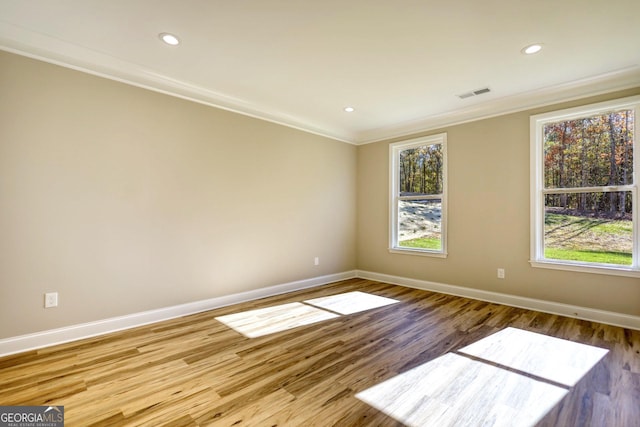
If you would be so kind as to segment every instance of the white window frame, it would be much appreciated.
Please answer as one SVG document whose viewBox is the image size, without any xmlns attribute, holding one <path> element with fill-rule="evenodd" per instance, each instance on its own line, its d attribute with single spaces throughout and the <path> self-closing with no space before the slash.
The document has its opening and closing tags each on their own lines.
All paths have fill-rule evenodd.
<svg viewBox="0 0 640 427">
<path fill-rule="evenodd" d="M 447 133 L 441 133 L 439 134 L 402 141 L 390 144 L 389 150 L 390 168 L 390 203 L 389 250 L 392 253 L 418 255 L 444 258 L 447 257 L 447 188 L 448 184 L 447 173 Z M 433 199 L 441 199 L 441 250 L 402 247 L 398 245 L 398 208 L 400 199 L 404 200 L 419 199 L 417 200 Z M 400 197 L 399 187 L 400 161 L 400 152 L 415 147 L 440 144 L 442 148 L 443 161 L 442 176 L 442 193 L 438 195 L 404 196 Z"/>
<path fill-rule="evenodd" d="M 593 104 L 536 115 L 530 116 L 530 190 L 531 196 L 530 205 L 531 211 L 530 222 L 530 264 L 535 267 L 633 277 L 640 277 L 640 212 L 638 196 L 638 181 L 640 177 L 640 127 L 638 122 L 640 118 L 640 95 L 626 98 Z M 614 110 L 634 110 L 634 135 L 633 184 L 626 185 L 580 188 L 586 192 L 630 191 L 632 196 L 633 235 L 632 266 L 627 266 L 548 259 L 544 257 L 544 198 L 545 192 L 557 192 L 557 189 L 545 191 L 544 186 L 544 140 L 543 129 L 546 124 L 579 118 L 604 114 Z"/>
</svg>

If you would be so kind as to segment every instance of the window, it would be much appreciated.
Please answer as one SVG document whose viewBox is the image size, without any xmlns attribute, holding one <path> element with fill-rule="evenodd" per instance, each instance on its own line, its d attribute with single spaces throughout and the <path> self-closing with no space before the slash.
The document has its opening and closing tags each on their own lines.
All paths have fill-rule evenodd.
<svg viewBox="0 0 640 427">
<path fill-rule="evenodd" d="M 446 133 L 390 144 L 390 252 L 409 253 L 421 255 L 446 256 L 446 228 L 447 174 Z"/>
<path fill-rule="evenodd" d="M 635 131 L 635 122 L 640 110 L 640 96 L 544 114 L 531 116 L 531 262 L 534 266 L 640 277 L 638 194 L 639 146 Z"/>
</svg>

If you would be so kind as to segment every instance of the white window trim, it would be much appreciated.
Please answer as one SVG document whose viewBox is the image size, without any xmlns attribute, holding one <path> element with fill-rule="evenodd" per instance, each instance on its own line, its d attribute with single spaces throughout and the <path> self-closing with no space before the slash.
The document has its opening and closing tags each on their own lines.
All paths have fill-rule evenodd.
<svg viewBox="0 0 640 427">
<path fill-rule="evenodd" d="M 640 118 L 640 95 L 626 98 L 530 116 L 530 193 L 531 197 L 530 202 L 531 215 L 530 220 L 530 264 L 535 267 L 591 273 L 633 277 L 640 277 L 640 211 L 638 195 L 638 187 L 640 176 L 640 127 L 638 122 Z M 633 185 L 617 186 L 618 190 L 630 191 L 632 195 L 633 235 L 633 255 L 631 267 L 606 264 L 586 263 L 558 260 L 552 260 L 544 258 L 544 207 L 543 152 L 543 126 L 549 123 L 605 113 L 615 109 L 630 109 L 635 111 L 634 136 L 634 142 Z M 585 190 L 603 191 L 603 187 L 593 187 Z"/>
<path fill-rule="evenodd" d="M 389 203 L 390 207 L 389 238 L 389 252 L 393 253 L 445 258 L 447 257 L 447 189 L 448 185 L 447 172 L 447 133 L 441 133 L 439 134 L 407 140 L 390 144 L 389 150 L 390 172 L 390 194 Z M 442 173 L 443 185 L 441 197 L 436 197 L 441 199 L 441 238 L 442 246 L 441 250 L 436 250 L 401 247 L 397 245 L 398 219 L 399 181 L 399 153 L 405 149 L 423 145 L 432 145 L 437 144 L 442 145 L 443 163 Z M 427 199 L 431 196 L 415 196 L 420 199 Z"/>
</svg>

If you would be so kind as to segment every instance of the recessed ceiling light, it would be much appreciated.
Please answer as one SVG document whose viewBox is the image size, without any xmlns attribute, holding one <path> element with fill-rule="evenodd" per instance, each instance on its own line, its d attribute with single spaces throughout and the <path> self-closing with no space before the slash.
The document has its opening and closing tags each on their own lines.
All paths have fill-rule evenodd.
<svg viewBox="0 0 640 427">
<path fill-rule="evenodd" d="M 177 36 L 174 35 L 169 33 L 160 33 L 159 36 L 162 41 L 167 44 L 174 46 L 175 46 L 181 43 Z"/>
<path fill-rule="evenodd" d="M 356 109 L 350 106 L 348 106 L 344 108 L 344 111 L 347 112 L 354 112 L 355 110 Z"/>
<path fill-rule="evenodd" d="M 526 47 L 522 49 L 522 53 L 529 55 L 537 53 L 542 49 L 542 45 L 540 44 L 531 44 L 533 45 L 526 46 Z"/>
</svg>

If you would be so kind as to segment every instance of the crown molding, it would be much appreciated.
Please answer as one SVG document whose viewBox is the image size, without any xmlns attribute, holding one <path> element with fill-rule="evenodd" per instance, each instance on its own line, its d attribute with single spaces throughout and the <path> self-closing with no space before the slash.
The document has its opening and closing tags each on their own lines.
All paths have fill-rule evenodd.
<svg viewBox="0 0 640 427">
<path fill-rule="evenodd" d="M 436 129 L 518 112 L 554 104 L 636 87 L 640 86 L 640 66 L 635 65 L 630 67 L 600 75 L 509 96 L 499 98 L 473 106 L 426 117 L 383 128 L 379 128 L 361 132 L 356 137 L 356 145 L 360 145 L 409 136 Z"/>
<path fill-rule="evenodd" d="M 320 126 L 305 119 L 245 100 L 210 90 L 200 86 L 166 76 L 144 67 L 98 51 L 93 50 L 0 21 L 0 49 L 12 53 L 138 87 L 255 118 L 347 143 L 354 143 L 354 137 L 341 129 L 332 129 L 326 126 Z"/>
<path fill-rule="evenodd" d="M 345 129 L 318 124 L 297 116 L 268 107 L 166 76 L 144 67 L 112 56 L 0 21 L 0 49 L 9 52 L 131 85 L 296 129 L 305 132 L 356 145 L 361 145 L 404 137 L 440 128 L 517 112 L 552 104 L 640 86 L 640 66 L 634 66 L 601 75 L 510 96 L 499 98 L 469 107 L 429 116 L 389 126 L 352 133 Z"/>
</svg>

